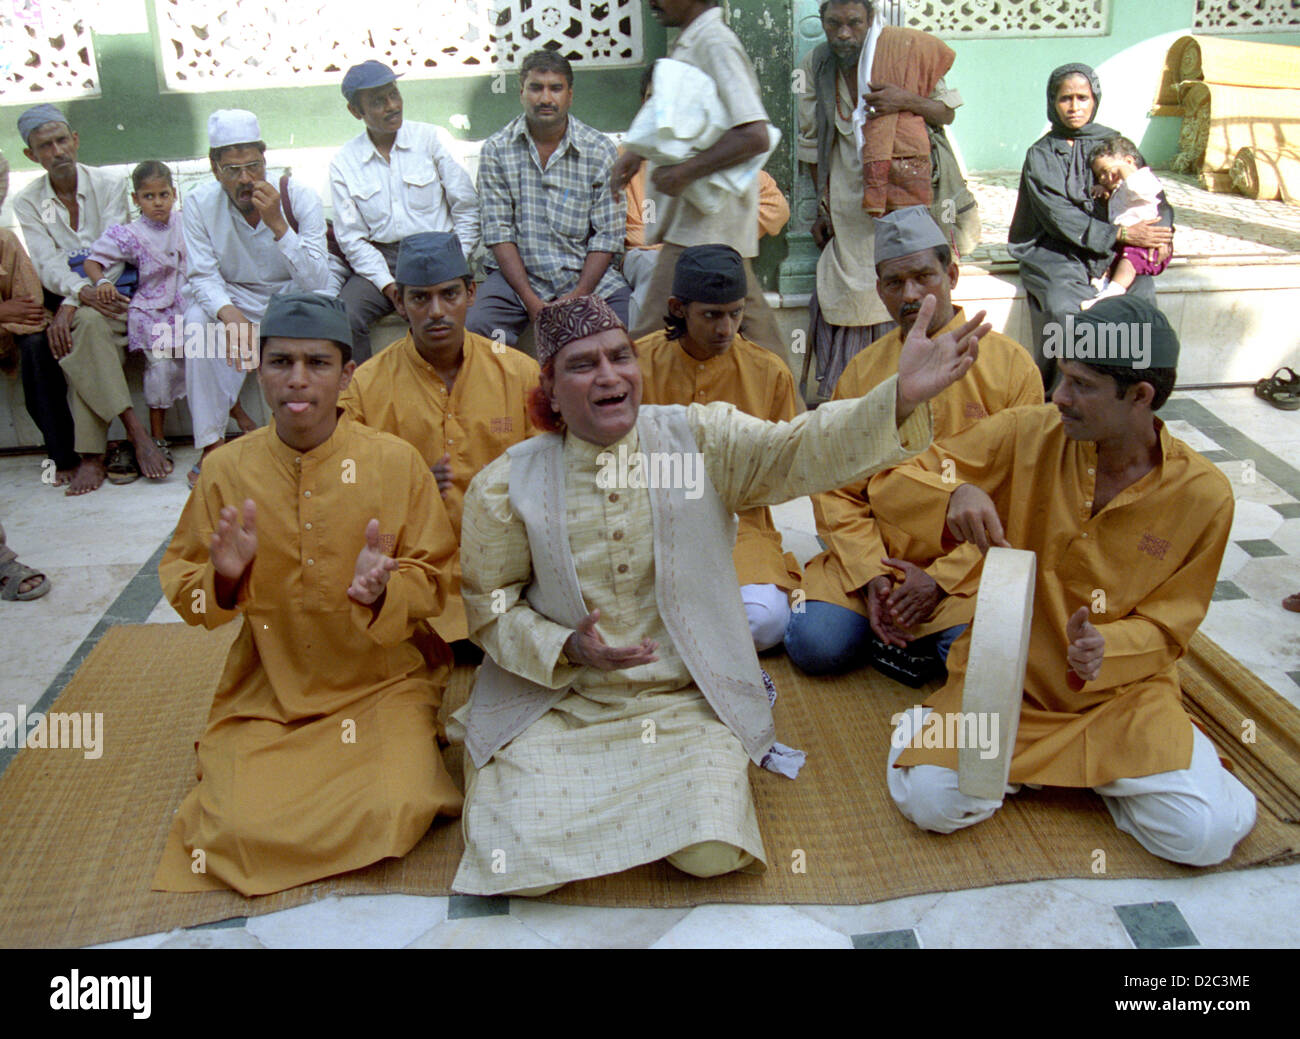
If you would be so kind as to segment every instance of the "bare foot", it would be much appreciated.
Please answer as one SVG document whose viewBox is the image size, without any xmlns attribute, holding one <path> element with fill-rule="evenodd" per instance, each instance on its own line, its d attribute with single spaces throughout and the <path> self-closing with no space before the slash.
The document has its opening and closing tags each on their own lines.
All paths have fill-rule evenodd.
<svg viewBox="0 0 1300 1039">
<path fill-rule="evenodd" d="M 65 494 L 71 496 L 80 495 L 94 491 L 100 487 L 106 478 L 106 471 L 104 463 L 104 456 L 84 456 L 78 468 L 74 473 L 68 489 Z"/>
<path fill-rule="evenodd" d="M 242 405 L 237 401 L 230 411 L 230 415 L 234 418 L 238 426 L 242 432 L 247 433 L 252 431 L 258 428 L 256 424 L 242 407 Z"/>
<path fill-rule="evenodd" d="M 53 482 L 53 486 L 63 486 L 69 484 L 73 479 L 77 471 L 76 469 L 64 469 L 60 470 L 56 470 L 55 478 Z"/>
<path fill-rule="evenodd" d="M 171 473 L 173 467 L 166 460 L 163 454 L 151 438 L 143 434 L 132 439 L 136 454 L 137 463 L 142 474 L 147 478 L 155 480 L 163 479 Z"/>
</svg>

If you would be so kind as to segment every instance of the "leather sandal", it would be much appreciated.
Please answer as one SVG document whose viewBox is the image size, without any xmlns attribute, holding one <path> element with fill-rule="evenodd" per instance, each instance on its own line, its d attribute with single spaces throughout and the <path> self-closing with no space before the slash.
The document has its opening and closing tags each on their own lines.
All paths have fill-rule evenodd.
<svg viewBox="0 0 1300 1039">
<path fill-rule="evenodd" d="M 1291 367 L 1281 367 L 1271 377 L 1259 381 L 1256 385 L 1254 391 L 1257 396 L 1281 410 L 1300 410 L 1300 378 Z M 1283 377 L 1284 372 L 1287 377 Z"/>
<path fill-rule="evenodd" d="M 41 597 L 49 592 L 51 584 L 47 576 L 41 572 L 21 564 L 15 558 L 0 564 L 0 600 L 9 601 L 30 601 Z M 37 576 L 41 577 L 41 582 L 24 592 L 19 590 L 25 580 Z"/>
<path fill-rule="evenodd" d="M 108 451 L 105 462 L 106 473 L 108 482 L 119 485 L 129 483 L 139 479 L 141 475 L 133 446 L 129 440 L 116 442 Z"/>
</svg>

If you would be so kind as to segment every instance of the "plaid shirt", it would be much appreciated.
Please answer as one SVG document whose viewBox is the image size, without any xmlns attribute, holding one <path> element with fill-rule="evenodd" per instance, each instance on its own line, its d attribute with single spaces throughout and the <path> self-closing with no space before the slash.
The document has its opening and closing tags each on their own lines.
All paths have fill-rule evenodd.
<svg viewBox="0 0 1300 1039">
<path fill-rule="evenodd" d="M 481 152 L 477 185 L 481 211 L 483 245 L 489 247 L 510 241 L 517 245 L 532 288 L 544 299 L 551 299 L 575 289 L 588 252 L 623 253 L 626 219 L 625 207 L 613 198 L 608 184 L 617 153 L 613 144 L 601 133 L 570 115 L 565 133 L 543 171 L 536 145 L 529 135 L 524 113 L 484 142 Z M 594 292 L 605 298 L 627 284 L 612 261 Z"/>
</svg>

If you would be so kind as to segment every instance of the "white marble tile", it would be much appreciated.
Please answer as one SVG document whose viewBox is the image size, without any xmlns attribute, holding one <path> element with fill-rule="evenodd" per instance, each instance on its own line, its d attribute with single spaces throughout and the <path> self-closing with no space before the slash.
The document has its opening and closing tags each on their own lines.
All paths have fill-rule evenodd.
<svg viewBox="0 0 1300 1039">
<path fill-rule="evenodd" d="M 155 607 L 147 619 L 147 623 L 185 623 L 181 617 L 164 596 Z"/>
<path fill-rule="evenodd" d="M 1220 449 L 1220 445 L 1189 422 L 1182 420 L 1170 420 L 1166 424 L 1171 434 L 1186 443 L 1195 451 L 1202 452 Z"/>
<path fill-rule="evenodd" d="M 165 942 L 176 935 L 178 931 L 171 931 L 135 937 L 97 945 L 88 946 L 85 948 L 94 949 L 114 950 L 125 949 L 151 949 L 159 947 Z"/>
<path fill-rule="evenodd" d="M 266 948 L 398 948 L 406 946 L 446 919 L 448 899 L 444 897 L 426 897 L 403 895 L 330 897 L 317 902 L 274 913 L 249 918 L 246 928 Z"/>
<path fill-rule="evenodd" d="M 1293 651 L 1285 654 L 1283 658 L 1300 668 L 1300 615 L 1282 609 L 1281 600 L 1300 591 L 1300 556 L 1275 556 L 1252 559 L 1241 567 L 1232 580 L 1267 610 L 1275 611 L 1273 630 L 1262 630 L 1259 634 L 1261 638 L 1277 640 L 1291 645 Z"/>
<path fill-rule="evenodd" d="M 771 507 L 773 522 L 777 529 L 799 531 L 816 535 L 816 525 L 811 500 L 807 495 Z"/>
<path fill-rule="evenodd" d="M 800 905 L 793 908 L 827 927 L 849 936 L 876 932 L 902 930 L 914 928 L 923 915 L 935 906 L 942 897 L 942 892 L 892 900 L 864 906 L 828 906 Z"/>
<path fill-rule="evenodd" d="M 1253 390 L 1242 390 L 1244 397 L 1227 397 L 1206 401 L 1205 406 L 1227 425 L 1238 430 L 1247 437 L 1258 442 L 1264 439 L 1278 441 L 1289 438 L 1300 443 L 1300 411 L 1285 411 L 1275 408 L 1253 395 Z"/>
<path fill-rule="evenodd" d="M 1231 460 L 1223 462 L 1214 463 L 1224 474 L 1231 484 L 1234 497 L 1237 503 L 1252 502 L 1269 505 L 1282 504 L 1295 500 L 1290 494 L 1257 470 L 1239 460 Z"/>
<path fill-rule="evenodd" d="M 1255 500 L 1240 500 L 1236 502 L 1230 537 L 1232 541 L 1268 539 L 1278 530 L 1284 519 L 1274 508 Z"/>
<path fill-rule="evenodd" d="M 693 909 L 685 918 L 650 947 L 657 949 L 720 948 L 735 949 L 768 949 L 853 948 L 849 937 L 821 924 L 807 915 L 787 906 L 747 905 L 707 905 Z"/>
<path fill-rule="evenodd" d="M 266 948 L 257 939 L 244 928 L 228 928 L 199 928 L 183 930 L 174 934 L 157 947 L 163 949 L 259 949 Z"/>
<path fill-rule="evenodd" d="M 524 925 L 513 916 L 492 916 L 444 921 L 405 947 L 412 949 L 551 949 L 561 947 L 545 939 Z M 604 913 L 618 912 L 618 910 L 595 910 Z"/>
<path fill-rule="evenodd" d="M 1099 912 L 1095 904 L 1059 886 L 1056 882 L 1049 881 L 947 893 L 921 917 L 915 928 L 924 948 L 1132 948 L 1126 932 L 1115 913 Z"/>
<path fill-rule="evenodd" d="M 1217 579 L 1221 581 L 1228 581 L 1252 558 L 1248 553 L 1230 539 L 1226 546 Z"/>
<path fill-rule="evenodd" d="M 1261 868 L 1213 874 L 1178 882 L 1179 889 L 1174 901 L 1203 946 L 1239 948 L 1300 948 L 1300 864 L 1287 867 Z"/>
<path fill-rule="evenodd" d="M 1300 518 L 1285 520 L 1269 539 L 1290 556 L 1300 556 Z"/>
<path fill-rule="evenodd" d="M 1300 669 L 1297 657 L 1300 652 L 1300 639 L 1295 637 L 1296 624 L 1291 623 L 1300 616 L 1281 609 L 1280 596 L 1276 603 L 1258 602 L 1252 599 L 1213 603 L 1199 630 L 1263 679 L 1265 669 L 1273 673 Z M 1276 690 L 1286 696 L 1288 682 L 1279 686 L 1276 681 L 1268 681 Z"/>
<path fill-rule="evenodd" d="M 511 899 L 511 915 L 548 942 L 567 948 L 648 948 L 687 916 L 689 909 L 599 908 L 562 905 L 521 898 Z"/>
</svg>

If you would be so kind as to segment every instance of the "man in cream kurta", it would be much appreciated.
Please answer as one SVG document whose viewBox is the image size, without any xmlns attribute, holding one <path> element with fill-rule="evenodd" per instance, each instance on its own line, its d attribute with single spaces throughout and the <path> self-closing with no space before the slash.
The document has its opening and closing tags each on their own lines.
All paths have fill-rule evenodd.
<svg viewBox="0 0 1300 1039">
<path fill-rule="evenodd" d="M 210 455 L 159 569 L 167 598 L 187 622 L 214 628 L 243 616 L 197 749 L 199 781 L 176 814 L 153 886 L 164 891 L 197 891 L 232 887 L 246 895 L 265 894 L 407 853 L 438 814 L 457 815 L 463 800 L 438 754 L 436 716 L 445 675 L 432 672 L 412 637 L 417 621 L 437 614 L 445 598 L 455 541 L 428 467 L 408 443 L 337 416 L 337 394 L 351 373 L 349 320 L 341 302 L 306 293 L 273 296 L 262 322 L 264 341 L 259 376 L 275 421 Z"/>
<path fill-rule="evenodd" d="M 742 258 L 725 244 L 687 247 L 677 263 L 668 317 L 669 327 L 636 341 L 643 382 L 643 404 L 686 404 L 725 401 L 747 414 L 773 422 L 791 421 L 796 413 L 794 380 L 786 363 L 739 334 L 747 288 Z M 768 508 L 749 510 L 740 515 L 733 557 L 751 634 L 759 652 L 781 643 L 791 615 L 789 593 L 799 587 L 801 573 L 796 559 L 785 551 Z"/>
<path fill-rule="evenodd" d="M 345 414 L 361 423 L 395 435 L 415 446 L 435 476 L 455 535 L 459 540 L 464 496 L 471 480 L 487 463 L 532 433 L 527 396 L 538 385 L 538 363 L 523 353 L 467 331 L 463 326 L 475 292 L 458 236 L 448 232 L 426 232 L 402 240 L 394 267 L 400 311 L 410 326 L 405 337 L 360 366 L 339 400 Z M 447 605 L 431 626 L 449 644 L 468 637 L 459 590 L 459 554 L 453 561 Z"/>
<path fill-rule="evenodd" d="M 915 669 L 916 678 L 939 671 L 951 642 L 972 617 L 983 556 L 972 546 L 962 546 L 936 559 L 918 558 L 917 547 L 904 530 L 883 529 L 872 512 L 865 481 L 812 497 L 818 532 L 828 549 L 809 561 L 804 573 L 805 610 L 793 616 L 786 633 L 786 647 L 792 661 L 807 674 L 842 673 L 872 662 L 890 674 L 893 661 Z M 872 289 L 899 326 L 852 359 L 836 387 L 834 399 L 852 399 L 862 395 L 896 372 L 902 346 L 923 297 L 932 292 L 939 302 L 928 334 L 936 334 L 965 324 L 966 316 L 950 299 L 959 274 L 942 233 L 924 207 L 915 206 L 891 212 L 875 221 L 878 280 Z M 980 364 L 930 402 L 937 442 L 1004 408 L 1041 402 L 1042 384 L 1032 357 L 1018 342 L 992 331 L 981 342 Z M 886 647 L 907 651 L 902 661 Z"/>
<path fill-rule="evenodd" d="M 539 313 L 537 328 L 547 418 L 567 432 L 518 444 L 477 476 L 466 499 L 462 547 L 463 589 L 472 634 L 489 654 L 468 705 L 457 717 L 465 724 L 467 751 L 466 851 L 453 887 L 474 894 L 540 894 L 572 880 L 618 871 L 662 858 L 699 877 L 759 867 L 764 855 L 746 774 L 748 760 L 762 762 L 772 739 L 771 713 L 746 627 L 730 553 L 731 511 L 782 501 L 899 460 L 929 440 L 929 410 L 915 405 L 967 371 L 985 327 L 910 345 L 899 375 L 862 400 L 828 406 L 789 423 L 765 423 L 724 404 L 640 408 L 641 380 L 634 349 L 616 316 L 596 297 L 551 303 Z M 681 477 L 653 491 L 617 468 L 617 459 L 674 447 Z"/>
<path fill-rule="evenodd" d="M 829 398 L 845 366 L 857 353 L 888 330 L 893 321 L 875 293 L 874 218 L 864 210 L 861 147 L 857 140 L 853 114 L 858 105 L 858 67 L 865 42 L 877 31 L 870 8 L 860 0 L 827 4 L 822 21 L 827 40 L 805 56 L 799 69 L 797 160 L 804 164 L 817 191 L 820 208 L 811 233 L 822 252 L 818 262 L 812 324 L 820 397 Z M 950 123 L 963 98 L 940 78 L 929 98 L 918 97 L 886 82 L 872 96 L 881 115 L 897 110 L 916 112 L 937 128 Z"/>
<path fill-rule="evenodd" d="M 1037 553 L 1037 575 L 1024 695 L 1009 782 L 1091 788 L 1101 795 L 1118 826 L 1157 856 L 1194 866 L 1222 862 L 1255 824 L 1255 797 L 1221 765 L 1211 742 L 1193 724 L 1181 704 L 1177 662 L 1207 611 L 1233 518 L 1231 485 L 1215 467 L 1180 441 L 1154 415 L 1174 385 L 1178 341 L 1159 310 L 1129 295 L 1101 301 L 1075 322 L 1078 344 L 1120 324 L 1151 330 L 1142 364 L 1114 356 L 1062 361 L 1052 406 L 1018 407 L 990 416 L 911 462 L 871 481 L 868 491 L 879 519 L 904 528 L 937 551 L 957 540 L 1012 546 Z M 919 737 L 920 710 L 905 714 L 895 732 L 888 771 L 889 790 L 905 816 L 927 829 L 948 833 L 991 817 L 1002 802 L 970 797 L 957 790 L 957 749 Z M 960 711 L 971 641 L 968 633 L 956 642 L 948 659 L 949 682 L 925 704 L 941 715 Z"/>
</svg>

